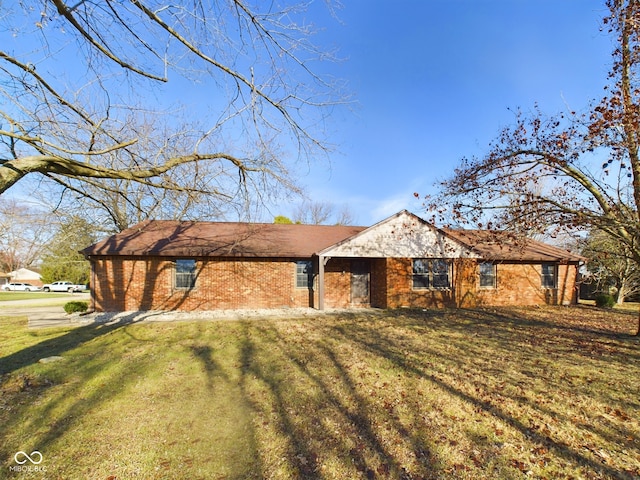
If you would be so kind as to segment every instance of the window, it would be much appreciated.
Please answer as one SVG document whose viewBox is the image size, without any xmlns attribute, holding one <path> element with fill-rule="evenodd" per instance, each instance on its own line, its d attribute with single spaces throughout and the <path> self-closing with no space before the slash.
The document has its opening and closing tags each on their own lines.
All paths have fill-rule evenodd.
<svg viewBox="0 0 640 480">
<path fill-rule="evenodd" d="M 425 289 L 429 288 L 440 289 L 450 287 L 450 277 L 451 265 L 450 261 L 442 259 L 413 259 L 413 274 L 412 276 L 414 289 Z"/>
<path fill-rule="evenodd" d="M 296 261 L 296 288 L 311 288 L 313 280 L 313 265 L 312 261 Z"/>
<path fill-rule="evenodd" d="M 482 262 L 479 264 L 480 270 L 480 288 L 496 288 L 497 282 L 497 278 L 496 274 L 497 268 L 496 264 L 489 262 Z"/>
<path fill-rule="evenodd" d="M 422 259 L 413 259 L 413 288 L 429 288 L 430 284 L 429 279 L 429 261 Z"/>
<path fill-rule="evenodd" d="M 543 263 L 541 266 L 541 274 L 542 288 L 548 288 L 552 289 L 556 288 L 556 265 L 552 263 Z"/>
<path fill-rule="evenodd" d="M 449 263 L 445 260 L 436 259 L 431 261 L 432 271 L 432 286 L 435 288 L 447 288 L 450 286 L 449 281 Z"/>
<path fill-rule="evenodd" d="M 177 259 L 175 263 L 175 288 L 180 289 L 191 289 L 195 287 L 196 279 L 196 261 L 192 259 Z"/>
</svg>

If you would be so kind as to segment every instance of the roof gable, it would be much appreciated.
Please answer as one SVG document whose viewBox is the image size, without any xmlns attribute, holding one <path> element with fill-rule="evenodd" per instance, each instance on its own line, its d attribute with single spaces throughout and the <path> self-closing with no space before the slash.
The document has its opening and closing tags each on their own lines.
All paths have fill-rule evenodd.
<svg viewBox="0 0 640 480">
<path fill-rule="evenodd" d="M 25 268 L 19 268 L 19 269 L 6 273 L 6 276 L 12 277 L 11 278 L 16 281 L 25 280 L 40 280 L 42 276 L 38 272 Z"/>
<path fill-rule="evenodd" d="M 407 258 L 427 257 L 446 258 L 475 258 L 479 256 L 466 245 L 448 236 L 441 230 L 408 211 L 404 210 L 392 216 L 335 245 L 329 247 L 318 253 L 323 256 L 334 257 Z"/>
</svg>

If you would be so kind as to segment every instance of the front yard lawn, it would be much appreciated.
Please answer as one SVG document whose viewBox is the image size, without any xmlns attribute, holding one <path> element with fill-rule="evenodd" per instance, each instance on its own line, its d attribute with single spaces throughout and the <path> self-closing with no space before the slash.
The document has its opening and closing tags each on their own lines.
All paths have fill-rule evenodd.
<svg viewBox="0 0 640 480">
<path fill-rule="evenodd" d="M 20 300 L 24 300 L 44 298 L 51 298 L 57 296 L 53 293 L 38 291 L 31 291 L 27 292 L 23 291 L 0 291 L 0 302 L 9 301 Z"/>
<path fill-rule="evenodd" d="M 58 300 L 66 298 L 70 295 L 79 295 L 79 293 L 71 294 L 67 292 L 52 292 L 32 291 L 28 292 L 22 291 L 0 291 L 0 307 L 3 307 L 3 302 L 14 301 L 18 301 L 40 299 L 47 299 Z"/>
<path fill-rule="evenodd" d="M 28 330 L 25 318 L 0 318 L 0 477 L 70 479 L 510 479 L 640 479 L 640 340 L 630 335 L 637 323 L 636 312 L 604 311 L 589 307 L 520 309 L 352 312 L 308 318 L 150 323 L 58 329 Z M 17 453 L 38 451 L 43 461 L 36 466 Z"/>
</svg>

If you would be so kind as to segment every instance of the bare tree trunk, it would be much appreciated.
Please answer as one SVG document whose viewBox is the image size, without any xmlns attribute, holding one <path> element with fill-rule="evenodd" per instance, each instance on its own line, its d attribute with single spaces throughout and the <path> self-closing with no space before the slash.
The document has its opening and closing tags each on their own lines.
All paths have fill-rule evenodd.
<svg viewBox="0 0 640 480">
<path fill-rule="evenodd" d="M 627 296 L 627 290 L 628 292 L 627 283 L 624 277 L 620 282 L 620 286 L 618 287 L 617 298 L 617 303 L 618 305 L 622 305 L 624 303 Z"/>
</svg>

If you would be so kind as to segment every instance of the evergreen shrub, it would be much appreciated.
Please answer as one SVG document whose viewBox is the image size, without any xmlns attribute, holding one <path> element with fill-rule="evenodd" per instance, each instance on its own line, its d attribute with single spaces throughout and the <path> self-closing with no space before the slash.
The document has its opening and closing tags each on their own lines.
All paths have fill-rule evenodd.
<svg viewBox="0 0 640 480">
<path fill-rule="evenodd" d="M 600 294 L 595 297 L 595 303 L 597 307 L 610 309 L 614 306 L 616 302 L 613 296 L 606 294 Z"/>
<path fill-rule="evenodd" d="M 71 301 L 64 304 L 64 309 L 67 314 L 82 312 L 86 312 L 88 309 L 88 302 L 84 301 Z"/>
</svg>

